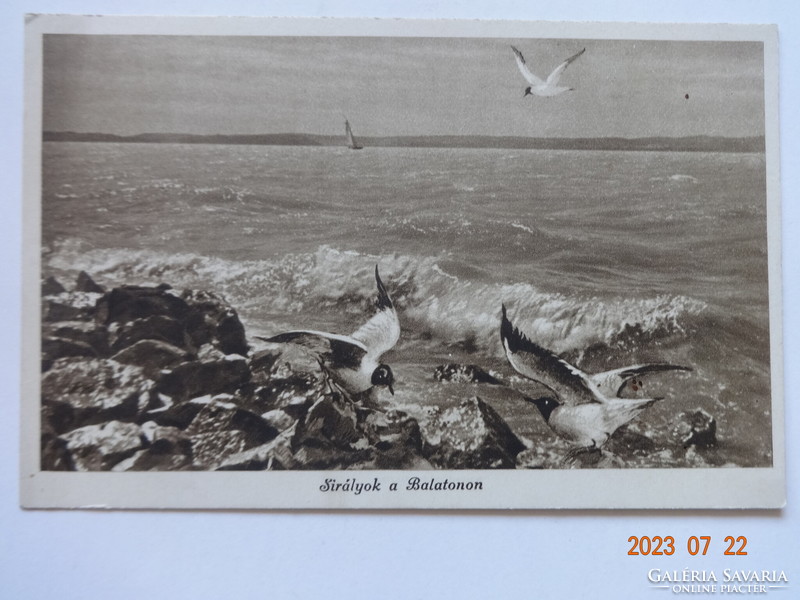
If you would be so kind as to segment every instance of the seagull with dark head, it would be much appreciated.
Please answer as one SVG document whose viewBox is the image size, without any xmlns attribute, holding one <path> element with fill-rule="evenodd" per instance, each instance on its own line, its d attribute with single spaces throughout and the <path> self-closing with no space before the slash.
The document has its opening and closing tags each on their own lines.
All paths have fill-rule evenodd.
<svg viewBox="0 0 800 600">
<path fill-rule="evenodd" d="M 642 386 L 641 377 L 648 373 L 671 370 L 691 371 L 691 368 L 665 363 L 641 364 L 592 375 L 586 373 L 549 350 L 538 345 L 513 326 L 503 304 L 500 334 L 507 360 L 518 373 L 542 385 L 548 391 L 535 398 L 524 397 L 536 406 L 549 427 L 558 435 L 580 449 L 591 450 L 599 449 L 616 430 L 662 398 L 621 398 L 620 394 L 628 387 L 638 391 Z"/>
<path fill-rule="evenodd" d="M 568 66 L 585 52 L 585 48 L 567 59 L 556 67 L 544 81 L 531 72 L 527 65 L 524 57 L 520 51 L 512 45 L 511 47 L 514 53 L 517 65 L 521 73 L 530 85 L 525 89 L 524 96 L 531 95 L 546 97 L 556 96 L 567 91 L 572 91 L 574 88 L 559 86 L 558 83 L 561 76 Z"/>
<path fill-rule="evenodd" d="M 334 381 L 350 394 L 359 394 L 377 386 L 387 387 L 393 395 L 394 375 L 389 365 L 380 363 L 381 356 L 395 346 L 400 336 L 400 326 L 396 310 L 381 279 L 376 264 L 375 273 L 378 293 L 375 304 L 376 313 L 350 336 L 310 330 L 296 330 L 287 332 L 268 338 L 257 338 L 269 342 L 297 344 L 305 348 L 317 357 L 321 365 Z"/>
</svg>

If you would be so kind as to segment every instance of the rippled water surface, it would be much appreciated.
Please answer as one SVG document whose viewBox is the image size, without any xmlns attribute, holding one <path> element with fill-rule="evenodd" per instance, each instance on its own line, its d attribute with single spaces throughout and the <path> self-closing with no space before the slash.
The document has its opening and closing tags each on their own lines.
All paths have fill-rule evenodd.
<svg viewBox="0 0 800 600">
<path fill-rule="evenodd" d="M 647 381 L 650 394 L 667 397 L 633 424 L 668 449 L 671 423 L 680 411 L 702 407 L 717 418 L 719 446 L 698 454 L 664 449 L 632 466 L 765 466 L 772 464 L 764 156 L 760 154 L 377 148 L 353 152 L 343 148 L 146 144 L 45 143 L 43 158 L 43 263 L 45 273 L 68 279 L 84 269 L 105 285 L 164 282 L 219 291 L 238 309 L 251 336 L 302 327 L 348 333 L 360 324 L 374 294 L 373 270 L 376 262 L 399 308 L 404 336 L 388 358 L 399 381 L 393 402 L 447 405 L 476 393 L 492 404 L 521 436 L 540 446 L 559 446 L 536 410 L 507 389 L 481 385 L 434 383 L 432 369 L 443 362 L 469 362 L 511 377 L 499 341 L 500 304 L 505 301 L 513 321 L 531 337 L 591 372 L 643 361 L 670 361 L 694 367 L 690 375 L 663 374 Z"/>
</svg>

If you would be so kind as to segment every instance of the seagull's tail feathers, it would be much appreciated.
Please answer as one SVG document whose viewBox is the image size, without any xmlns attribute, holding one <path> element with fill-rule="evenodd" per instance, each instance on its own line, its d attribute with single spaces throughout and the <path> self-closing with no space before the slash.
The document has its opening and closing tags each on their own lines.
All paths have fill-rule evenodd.
<svg viewBox="0 0 800 600">
<path fill-rule="evenodd" d="M 502 311 L 500 332 L 502 341 L 504 346 L 506 345 L 506 340 L 516 340 L 517 336 L 521 335 L 508 318 L 507 313 L 507 309 L 504 303 L 501 303 L 501 309 Z"/>
<path fill-rule="evenodd" d="M 663 396 L 654 398 L 640 399 L 625 399 L 613 398 L 608 400 L 604 405 L 607 410 L 607 418 L 611 423 L 612 427 L 612 431 L 635 418 L 642 412 L 656 403 L 663 400 Z"/>
<path fill-rule="evenodd" d="M 379 275 L 378 265 L 376 263 L 375 270 L 375 275 L 378 292 L 378 296 L 376 301 L 376 305 L 379 310 L 387 308 L 391 309 L 394 308 L 392 301 Z"/>
</svg>

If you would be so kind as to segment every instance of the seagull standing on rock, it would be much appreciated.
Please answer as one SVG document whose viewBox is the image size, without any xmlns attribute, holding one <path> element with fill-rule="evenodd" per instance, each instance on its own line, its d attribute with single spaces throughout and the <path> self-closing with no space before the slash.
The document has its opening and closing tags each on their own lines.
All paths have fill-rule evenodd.
<svg viewBox="0 0 800 600">
<path fill-rule="evenodd" d="M 298 330 L 282 333 L 270 338 L 257 338 L 268 342 L 293 343 L 302 346 L 315 355 L 324 369 L 338 385 L 352 395 L 364 392 L 375 386 L 386 386 L 393 395 L 394 375 L 389 365 L 380 363 L 380 357 L 397 343 L 400 335 L 400 326 L 396 310 L 381 279 L 376 264 L 375 275 L 378 292 L 376 303 L 377 312 L 350 336 L 310 330 Z"/>
<path fill-rule="evenodd" d="M 555 96 L 567 91 L 571 91 L 574 89 L 557 85 L 562 74 L 568 66 L 585 52 L 585 48 L 567 59 L 559 65 L 551 72 L 546 81 L 544 81 L 531 72 L 527 65 L 524 57 L 520 51 L 512 45 L 511 47 L 514 53 L 517 65 L 524 78 L 531 84 L 525 89 L 524 96 L 531 95 L 546 97 Z"/>
<path fill-rule="evenodd" d="M 505 305 L 502 305 L 501 338 L 508 361 L 518 373 L 544 386 L 549 391 L 536 398 L 524 398 L 536 406 L 551 429 L 562 438 L 574 444 L 577 451 L 598 451 L 617 429 L 662 398 L 641 398 L 631 399 L 618 397 L 627 386 L 637 391 L 642 387 L 641 376 L 647 373 L 670 370 L 691 371 L 688 367 L 663 363 L 636 365 L 593 375 L 588 374 L 532 341 L 519 331 L 508 319 Z"/>
</svg>

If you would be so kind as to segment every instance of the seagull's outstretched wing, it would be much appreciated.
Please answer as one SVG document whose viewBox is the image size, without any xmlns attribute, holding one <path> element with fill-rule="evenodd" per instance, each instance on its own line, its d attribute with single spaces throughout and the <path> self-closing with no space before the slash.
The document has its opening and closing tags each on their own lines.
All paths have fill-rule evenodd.
<svg viewBox="0 0 800 600">
<path fill-rule="evenodd" d="M 591 375 L 591 379 L 601 392 L 603 394 L 610 397 L 614 396 L 619 397 L 623 389 L 632 379 L 636 379 L 651 373 L 669 371 L 693 371 L 690 367 L 683 366 L 666 363 L 649 363 L 629 366 L 609 371 Z M 635 387 L 640 387 L 642 383 L 637 383 Z"/>
<path fill-rule="evenodd" d="M 600 395 L 594 385 L 582 371 L 562 359 L 551 351 L 536 344 L 515 328 L 507 318 L 506 306 L 502 305 L 501 339 L 508 360 L 512 367 L 522 375 L 547 387 L 555 394 L 560 404 L 575 405 L 591 403 L 602 403 L 606 400 Z"/>
<path fill-rule="evenodd" d="M 511 46 L 514 53 L 517 65 L 520 71 L 524 77 L 531 85 L 536 86 L 542 85 L 545 83 L 530 71 L 522 54 L 518 49 L 513 46 Z"/>
<path fill-rule="evenodd" d="M 324 360 L 331 366 L 335 368 L 345 368 L 358 369 L 362 359 L 367 353 L 367 349 L 360 341 L 344 336 L 310 330 L 296 330 L 282 333 L 269 338 L 254 336 L 258 339 L 269 342 L 278 343 L 293 343 L 305 348 L 315 355 Z"/>
<path fill-rule="evenodd" d="M 549 85 L 555 85 L 558 81 L 562 74 L 568 66 L 585 52 L 586 47 L 579 52 L 572 56 L 567 59 L 554 69 L 548 77 L 546 83 Z"/>
<path fill-rule="evenodd" d="M 383 354 L 395 346 L 400 336 L 400 325 L 396 310 L 379 275 L 378 268 L 376 264 L 375 272 L 378 294 L 376 301 L 377 313 L 363 325 L 353 333 L 351 337 L 362 344 L 367 349 L 367 353 L 377 359 Z"/>
</svg>

